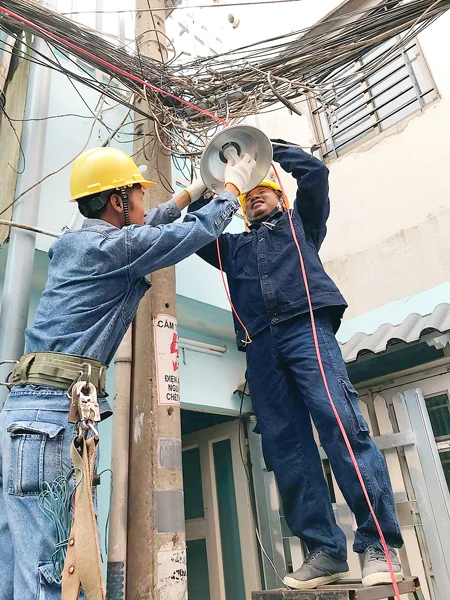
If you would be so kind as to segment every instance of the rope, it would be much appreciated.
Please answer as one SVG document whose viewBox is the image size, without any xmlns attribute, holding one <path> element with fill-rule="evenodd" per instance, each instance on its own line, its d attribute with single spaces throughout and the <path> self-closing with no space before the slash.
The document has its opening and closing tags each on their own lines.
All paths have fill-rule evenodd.
<svg viewBox="0 0 450 600">
<path fill-rule="evenodd" d="M 52 561 L 57 578 L 57 582 L 61 584 L 62 578 L 62 573 L 66 556 L 69 537 L 72 524 L 72 516 L 76 487 L 73 480 L 75 469 L 71 469 L 67 475 L 58 477 L 52 481 L 43 483 L 42 489 L 39 499 L 39 507 L 43 513 L 51 522 L 54 528 L 56 541 L 55 550 L 52 556 Z"/>
</svg>

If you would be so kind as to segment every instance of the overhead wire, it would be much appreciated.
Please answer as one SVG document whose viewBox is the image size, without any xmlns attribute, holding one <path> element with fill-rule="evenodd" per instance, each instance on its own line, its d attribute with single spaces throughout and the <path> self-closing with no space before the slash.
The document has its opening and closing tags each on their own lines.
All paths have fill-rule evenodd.
<svg viewBox="0 0 450 600">
<path fill-rule="evenodd" d="M 118 93 L 125 88 L 144 99 L 146 104 L 135 104 L 135 111 L 156 123 L 159 136 L 162 131 L 172 154 L 191 160 L 201 152 L 191 143 L 193 134 L 204 143 L 211 135 L 218 121 L 236 123 L 257 110 L 261 113 L 279 109 L 284 103 L 293 106 L 301 99 L 314 98 L 325 111 L 335 116 L 335 94 L 365 78 L 390 59 L 393 54 L 406 46 L 410 40 L 450 7 L 450 0 L 410 0 L 407 4 L 394 0 L 386 0 L 373 7 L 326 17 L 317 29 L 309 27 L 211 56 L 167 64 L 141 55 L 137 44 L 135 49 L 114 45 L 94 31 L 28 0 L 0 0 L 0 25 L 7 29 L 14 24 L 43 37 L 69 60 L 73 56 L 110 76 L 109 85 L 88 74 L 84 77 L 54 63 L 49 66 L 131 108 L 130 103 Z M 381 57 L 370 66 L 345 72 L 344 66 L 355 62 L 377 47 L 382 48 Z M 397 35 L 402 37 L 392 46 L 383 50 L 383 44 Z M 155 26 L 160 49 L 163 54 L 163 42 Z"/>
<path fill-rule="evenodd" d="M 243 7 L 268 4 L 267 5 L 283 3 L 291 3 L 302 2 L 306 0 L 253 0 L 248 2 L 239 2 L 215 4 L 176 6 L 173 7 L 173 11 L 209 8 L 232 7 Z M 76 14 L 96 14 L 100 13 L 104 14 L 121 13 L 138 13 L 167 11 L 171 7 L 163 8 L 156 8 L 150 7 L 147 9 L 128 9 L 130 10 L 123 9 L 115 11 L 89 10 L 78 10 L 61 12 L 64 16 L 68 16 Z"/>
<path fill-rule="evenodd" d="M 98 108 L 96 116 L 91 125 L 88 137 L 80 151 L 68 161 L 57 169 L 45 175 L 38 181 L 34 183 L 18 195 L 5 207 L 0 212 L 0 216 L 10 209 L 15 203 L 31 190 L 40 185 L 45 181 L 69 166 L 76 158 L 82 154 L 89 144 L 95 125 L 98 120 L 101 113 L 104 100 L 103 95 L 99 100 L 97 104 Z"/>
</svg>

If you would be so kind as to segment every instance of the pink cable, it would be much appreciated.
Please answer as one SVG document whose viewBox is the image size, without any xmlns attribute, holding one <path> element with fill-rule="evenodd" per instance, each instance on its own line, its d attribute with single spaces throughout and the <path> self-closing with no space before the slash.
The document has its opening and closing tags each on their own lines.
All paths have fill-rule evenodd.
<svg viewBox="0 0 450 600">
<path fill-rule="evenodd" d="M 312 331 L 317 359 L 323 382 L 335 417 L 337 421 L 350 456 L 371 514 L 378 532 L 387 561 L 394 591 L 396 596 L 396 600 L 401 600 L 400 595 L 386 541 L 369 496 L 358 464 L 343 424 L 331 394 L 323 365 L 317 334 L 314 313 L 311 300 L 306 270 L 301 250 L 296 234 L 289 207 L 286 207 L 292 234 L 299 256 L 302 274 L 306 292 L 312 327 Z M 286 197 L 283 186 L 275 165 L 271 163 L 279 183 L 284 200 Z"/>
<path fill-rule="evenodd" d="M 231 308 L 239 323 L 242 327 L 246 335 L 246 341 L 240 340 L 244 345 L 248 345 L 251 341 L 248 331 L 235 308 L 230 295 L 225 279 L 222 263 L 221 255 L 220 250 L 219 240 L 218 237 L 216 241 L 217 249 L 219 266 L 223 284 L 227 298 Z"/>
<path fill-rule="evenodd" d="M 372 505 L 360 470 L 346 432 L 331 395 L 323 365 L 317 334 L 314 315 L 303 257 L 289 210 L 287 211 L 292 234 L 298 252 L 308 303 L 311 320 L 313 336 L 318 364 L 327 394 L 333 411 L 344 439 L 366 500 L 378 532 L 387 561 L 396 599 L 401 600 L 387 545 L 382 531 Z M 137 82 L 146 87 L 173 99 L 227 126 L 227 122 L 216 115 L 149 83 L 142 79 L 115 66 L 49 31 L 11 11 L 1 6 L 0 11 L 29 26 L 49 37 L 91 58 L 116 72 Z M 219 241 L 217 239 L 217 248 L 219 264 L 222 280 L 229 304 L 238 321 L 245 331 L 249 343 L 250 339 L 247 329 L 241 320 L 232 302 L 225 280 L 220 251 Z M 277 178 L 284 198 L 286 198 L 281 180 L 274 164 L 272 163 L 273 168 Z"/>
</svg>

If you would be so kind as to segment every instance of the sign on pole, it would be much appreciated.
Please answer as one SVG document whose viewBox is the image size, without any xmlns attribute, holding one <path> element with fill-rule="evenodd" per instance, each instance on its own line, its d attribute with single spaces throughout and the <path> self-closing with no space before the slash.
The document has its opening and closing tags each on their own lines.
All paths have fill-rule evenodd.
<svg viewBox="0 0 450 600">
<path fill-rule="evenodd" d="M 177 321 L 173 316 L 163 314 L 154 316 L 154 340 L 156 363 L 158 402 L 159 405 L 174 405 L 178 406 L 180 404 L 179 381 L 178 344 Z"/>
</svg>

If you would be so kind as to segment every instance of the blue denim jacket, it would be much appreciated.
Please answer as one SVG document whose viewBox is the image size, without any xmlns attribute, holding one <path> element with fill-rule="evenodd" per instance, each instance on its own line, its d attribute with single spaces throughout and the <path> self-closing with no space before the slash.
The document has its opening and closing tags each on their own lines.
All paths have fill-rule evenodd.
<svg viewBox="0 0 450 600">
<path fill-rule="evenodd" d="M 119 229 L 102 220 L 87 219 L 80 230 L 67 232 L 53 244 L 49 252 L 50 259 L 47 285 L 40 299 L 34 325 L 26 330 L 26 352 L 57 352 L 89 357 L 108 365 L 136 312 L 138 303 L 152 284 L 144 277 L 149 273 L 175 264 L 216 239 L 222 232 L 240 205 L 237 199 L 227 191 L 201 210 L 187 215 L 181 223 L 172 223 L 181 215 L 177 204 L 171 200 L 147 212 L 145 226 L 134 225 Z"/>
<path fill-rule="evenodd" d="M 283 213 L 270 229 L 264 225 L 241 234 L 224 234 L 219 239 L 223 268 L 227 275 L 232 301 L 251 338 L 268 326 L 309 311 L 298 253 L 293 238 L 287 213 Z M 326 234 L 326 224 L 330 209 L 328 194 L 328 169 L 321 161 L 300 149 L 283 147 L 274 144 L 274 159 L 287 172 L 296 178 L 298 186 L 295 201 L 291 212 L 296 233 L 304 259 L 313 307 L 317 309 L 329 307 L 336 331 L 347 305 L 338 288 L 324 270 L 318 253 Z M 196 253 L 213 266 L 219 268 L 216 243 L 204 247 Z M 234 318 L 238 347 L 243 350 L 242 341 L 245 337 L 242 327 Z M 201 204 L 195 203 L 189 209 L 194 210 Z"/>
</svg>

